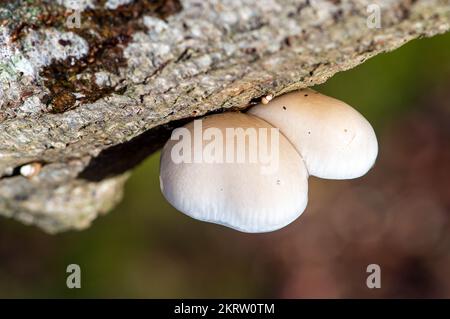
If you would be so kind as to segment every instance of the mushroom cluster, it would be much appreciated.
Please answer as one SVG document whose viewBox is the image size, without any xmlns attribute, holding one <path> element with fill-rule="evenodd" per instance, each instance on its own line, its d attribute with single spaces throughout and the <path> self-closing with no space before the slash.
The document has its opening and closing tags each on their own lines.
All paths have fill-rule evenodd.
<svg viewBox="0 0 450 319">
<path fill-rule="evenodd" d="M 274 231 L 288 225 L 301 215 L 307 206 L 308 196 L 308 176 L 330 179 L 349 179 L 363 176 L 374 164 L 379 149 L 375 133 L 369 122 L 358 112 L 345 103 L 306 88 L 280 96 L 267 103 L 258 104 L 245 113 L 231 112 L 207 116 L 174 130 L 171 137 L 162 150 L 160 170 L 160 184 L 163 195 L 176 209 L 196 219 L 228 226 L 240 231 L 254 233 Z"/>
</svg>

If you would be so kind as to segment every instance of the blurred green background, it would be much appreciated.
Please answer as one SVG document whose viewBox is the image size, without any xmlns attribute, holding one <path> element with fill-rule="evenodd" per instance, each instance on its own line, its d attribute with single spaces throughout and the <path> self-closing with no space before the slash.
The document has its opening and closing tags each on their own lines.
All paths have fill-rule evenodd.
<svg viewBox="0 0 450 319">
<path fill-rule="evenodd" d="M 0 298 L 21 297 L 236 297 L 450 297 L 450 244 L 448 222 L 450 211 L 450 155 L 449 115 L 450 111 L 450 33 L 429 39 L 416 40 L 391 53 L 379 55 L 356 68 L 336 75 L 325 84 L 315 88 L 321 92 L 345 101 L 360 111 L 373 124 L 380 141 L 380 163 L 364 178 L 352 181 L 335 181 L 311 180 L 310 203 L 304 214 L 291 225 L 278 232 L 252 235 L 244 234 L 219 226 L 196 221 L 174 210 L 161 196 L 158 179 L 159 153 L 151 156 L 136 169 L 126 186 L 124 201 L 113 211 L 97 219 L 90 229 L 51 236 L 11 220 L 0 218 Z M 382 290 L 369 290 L 365 285 L 366 265 L 377 262 L 382 268 Z M 66 266 L 73 263 L 80 264 L 82 272 L 82 288 L 69 290 L 66 286 Z"/>
</svg>

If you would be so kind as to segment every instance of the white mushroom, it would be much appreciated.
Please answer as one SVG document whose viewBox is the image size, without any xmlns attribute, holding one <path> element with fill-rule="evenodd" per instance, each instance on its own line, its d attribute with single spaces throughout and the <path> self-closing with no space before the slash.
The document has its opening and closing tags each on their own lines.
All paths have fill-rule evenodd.
<svg viewBox="0 0 450 319">
<path fill-rule="evenodd" d="M 308 89 L 286 94 L 276 98 L 266 105 L 258 104 L 247 113 L 258 117 L 279 128 L 281 133 L 290 141 L 301 155 L 310 175 L 330 179 L 347 179 L 359 177 L 365 174 L 374 164 L 378 151 L 377 139 L 374 131 L 370 124 L 361 114 L 345 103 L 330 97 L 325 96 L 312 90 Z"/>
<path fill-rule="evenodd" d="M 226 113 L 204 117 L 202 122 L 194 121 L 181 128 L 174 130 L 172 137 L 163 148 L 161 157 L 160 178 L 162 192 L 168 201 L 178 210 L 196 219 L 224 225 L 245 232 L 263 232 L 274 231 L 287 225 L 301 215 L 307 205 L 308 175 L 301 157 L 287 139 L 268 123 L 253 116 L 240 113 Z M 258 153 L 256 161 L 254 155 L 255 145 Z M 238 156 L 242 156 L 244 151 L 244 160 L 239 161 Z M 245 141 L 243 145 L 239 143 L 241 137 Z M 219 152 L 222 144 L 223 154 Z"/>
<path fill-rule="evenodd" d="M 300 216 L 306 207 L 308 199 L 308 173 L 322 178 L 339 179 L 355 178 L 364 175 L 374 164 L 378 150 L 377 139 L 371 126 L 362 115 L 345 103 L 310 90 L 303 90 L 278 97 L 266 105 L 272 99 L 266 97 L 261 104 L 254 107 L 246 114 L 238 113 L 227 113 L 209 116 L 172 131 L 172 136 L 163 149 L 161 157 L 160 179 L 161 189 L 165 197 L 175 208 L 196 219 L 221 224 L 245 232 L 268 232 L 284 227 Z"/>
</svg>

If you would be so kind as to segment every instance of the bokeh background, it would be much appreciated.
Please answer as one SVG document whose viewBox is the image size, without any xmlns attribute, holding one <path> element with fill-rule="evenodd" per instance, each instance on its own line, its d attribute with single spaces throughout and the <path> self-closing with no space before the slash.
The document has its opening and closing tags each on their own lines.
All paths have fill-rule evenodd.
<svg viewBox="0 0 450 319">
<path fill-rule="evenodd" d="M 50 236 L 33 227 L 23 225 L 11 220 L 0 218 L 0 297 L 135 297 L 139 298 L 252 297 L 300 298 L 309 297 L 360 297 L 364 298 L 393 297 L 450 297 L 450 33 L 430 39 L 415 40 L 394 52 L 377 56 L 357 68 L 336 75 L 317 90 L 345 101 L 354 106 L 373 124 L 379 139 L 380 153 L 376 166 L 363 178 L 348 181 L 310 180 L 310 203 L 304 214 L 292 224 L 277 232 L 265 234 L 244 234 L 219 226 L 196 221 L 178 212 L 165 202 L 160 192 L 158 179 L 159 153 L 151 156 L 136 169 L 127 184 L 123 202 L 111 213 L 97 219 L 90 229 Z M 66 266 L 72 263 L 80 264 L 82 271 L 82 288 L 69 290 L 66 286 Z M 373 263 L 381 265 L 381 289 L 368 289 L 366 285 L 366 266 Z"/>
</svg>

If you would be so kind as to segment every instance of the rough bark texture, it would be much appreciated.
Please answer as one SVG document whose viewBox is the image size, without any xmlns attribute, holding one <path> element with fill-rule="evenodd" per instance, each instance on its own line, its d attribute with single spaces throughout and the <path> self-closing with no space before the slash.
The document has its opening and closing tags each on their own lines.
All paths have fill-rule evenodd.
<svg viewBox="0 0 450 319">
<path fill-rule="evenodd" d="M 380 53 L 392 50 L 413 39 L 445 32 L 449 29 L 450 1 L 446 0 L 333 0 L 227 0 L 143 1 L 139 0 L 77 1 L 0 1 L 0 213 L 53 232 L 87 227 L 99 213 L 109 211 L 120 199 L 123 185 L 130 169 L 161 146 L 171 129 L 189 119 L 211 112 L 246 108 L 266 94 L 278 95 L 291 90 L 322 83 L 337 72 L 351 68 Z M 368 28 L 368 4 L 378 4 L 381 9 L 381 28 Z M 20 167 L 28 163 L 40 163 L 44 165 L 37 175 L 27 178 L 19 174 Z M 73 9 L 80 10 L 81 27 L 69 28 L 66 22 Z"/>
</svg>

